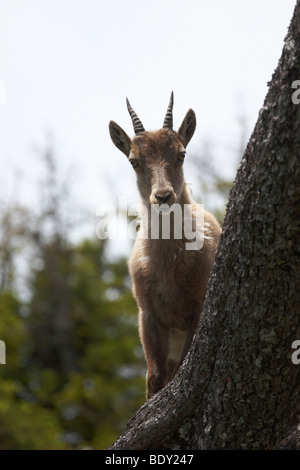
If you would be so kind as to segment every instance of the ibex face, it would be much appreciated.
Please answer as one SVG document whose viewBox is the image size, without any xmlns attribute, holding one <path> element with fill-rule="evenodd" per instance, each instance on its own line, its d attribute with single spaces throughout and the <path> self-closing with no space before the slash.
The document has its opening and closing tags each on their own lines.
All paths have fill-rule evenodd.
<svg viewBox="0 0 300 470">
<path fill-rule="evenodd" d="M 110 122 L 109 127 L 111 137 L 114 143 L 128 158 L 136 172 L 138 189 L 145 204 L 160 204 L 165 203 L 171 205 L 180 199 L 184 186 L 183 172 L 182 167 L 185 156 L 185 150 L 194 132 L 196 125 L 196 120 L 194 111 L 190 109 L 187 113 L 180 127 L 178 132 L 172 131 L 172 120 L 173 92 L 172 94 L 166 116 L 163 125 L 163 129 L 155 132 L 146 132 L 141 122 L 127 100 L 128 109 L 132 119 L 136 135 L 132 141 L 122 128 L 114 122 Z"/>
<path fill-rule="evenodd" d="M 177 201 L 181 194 L 183 189 L 183 177 L 182 166 L 185 155 L 185 149 L 181 141 L 175 133 L 167 129 L 163 129 L 157 132 L 148 132 L 134 138 L 132 144 L 129 159 L 137 174 L 137 183 L 139 191 L 144 201 L 153 204 L 159 204 L 163 203 L 172 204 Z"/>
</svg>

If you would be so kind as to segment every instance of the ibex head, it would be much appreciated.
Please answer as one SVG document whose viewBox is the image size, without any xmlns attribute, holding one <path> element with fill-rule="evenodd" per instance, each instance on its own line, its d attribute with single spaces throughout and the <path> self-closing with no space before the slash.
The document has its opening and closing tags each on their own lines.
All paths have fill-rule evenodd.
<svg viewBox="0 0 300 470">
<path fill-rule="evenodd" d="M 184 181 L 182 167 L 184 160 L 187 146 L 194 133 L 196 125 L 196 119 L 194 111 L 191 108 L 187 113 L 177 133 L 173 129 L 173 119 L 172 115 L 173 105 L 173 91 L 172 93 L 166 115 L 163 124 L 163 128 L 154 132 L 146 132 L 140 120 L 130 105 L 127 98 L 127 105 L 133 124 L 134 129 L 136 136 L 131 140 L 122 128 L 112 120 L 109 124 L 109 129 L 112 140 L 118 149 L 124 153 L 135 170 L 137 175 L 137 182 L 140 193 L 145 203 L 156 204 L 166 203 L 171 205 L 180 199 L 184 186 Z"/>
</svg>

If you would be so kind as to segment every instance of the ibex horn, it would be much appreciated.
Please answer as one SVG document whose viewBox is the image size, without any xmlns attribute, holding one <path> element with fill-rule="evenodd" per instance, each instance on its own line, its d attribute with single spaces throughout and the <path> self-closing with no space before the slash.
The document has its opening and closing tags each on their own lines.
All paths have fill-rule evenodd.
<svg viewBox="0 0 300 470">
<path fill-rule="evenodd" d="M 142 123 L 135 112 L 132 108 L 129 102 L 128 98 L 126 98 L 127 107 L 132 120 L 135 134 L 137 135 L 143 132 L 145 132 L 145 130 Z"/>
<path fill-rule="evenodd" d="M 173 114 L 172 116 L 173 108 L 173 101 L 174 103 L 173 91 L 172 91 L 168 107 L 167 111 L 163 124 L 163 128 L 167 128 L 171 130 L 172 130 L 173 126 Z"/>
</svg>

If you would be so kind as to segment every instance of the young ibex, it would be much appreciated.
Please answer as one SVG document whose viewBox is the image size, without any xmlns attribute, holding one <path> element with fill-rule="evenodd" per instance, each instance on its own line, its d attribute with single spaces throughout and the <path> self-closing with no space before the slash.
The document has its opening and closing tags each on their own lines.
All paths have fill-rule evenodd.
<svg viewBox="0 0 300 470">
<path fill-rule="evenodd" d="M 128 158 L 136 173 L 138 187 L 142 200 L 141 226 L 129 262 L 129 270 L 133 284 L 133 292 L 139 307 L 139 331 L 147 363 L 146 399 L 149 399 L 172 379 L 188 351 L 201 314 L 207 287 L 221 231 L 219 224 L 214 217 L 200 206 L 192 202 L 183 174 L 183 165 L 187 145 L 195 132 L 196 120 L 194 111 L 189 109 L 178 131 L 173 131 L 172 126 L 173 93 L 172 93 L 162 129 L 155 132 L 146 132 L 141 122 L 127 100 L 127 105 L 133 124 L 136 135 L 132 141 L 120 126 L 111 120 L 109 126 L 110 134 L 114 143 Z M 169 213 L 176 205 L 182 209 L 181 214 L 186 214 L 180 221 L 180 238 L 178 234 L 178 227 L 171 227 L 168 239 L 164 237 L 160 226 L 155 238 L 151 236 L 151 218 L 153 204 L 157 208 L 161 203 L 160 223 L 165 216 L 163 210 L 169 207 Z M 187 217 L 184 207 L 192 207 L 189 218 L 196 238 L 202 242 L 200 249 L 190 249 L 184 227 Z M 195 216 L 202 212 L 202 225 Z M 172 216 L 175 222 L 175 211 Z"/>
</svg>

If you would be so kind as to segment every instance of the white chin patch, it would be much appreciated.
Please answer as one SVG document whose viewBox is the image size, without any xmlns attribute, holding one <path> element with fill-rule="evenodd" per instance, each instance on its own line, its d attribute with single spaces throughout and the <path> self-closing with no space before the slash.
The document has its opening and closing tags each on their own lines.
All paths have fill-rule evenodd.
<svg viewBox="0 0 300 470">
<path fill-rule="evenodd" d="M 188 331 L 178 329 L 176 328 L 171 328 L 169 329 L 168 346 L 168 354 L 167 359 L 173 361 L 177 363 L 180 361 L 184 345 L 186 340 L 187 332 Z"/>
</svg>

